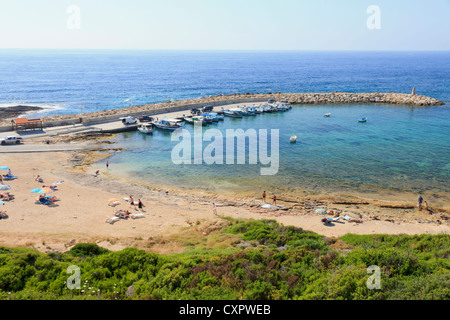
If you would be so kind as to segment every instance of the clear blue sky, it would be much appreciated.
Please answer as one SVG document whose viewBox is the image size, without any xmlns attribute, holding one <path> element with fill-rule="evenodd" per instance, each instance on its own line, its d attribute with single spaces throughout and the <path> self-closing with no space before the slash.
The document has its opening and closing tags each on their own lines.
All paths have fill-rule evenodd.
<svg viewBox="0 0 450 320">
<path fill-rule="evenodd" d="M 131 49 L 268 50 L 450 50 L 450 0 L 369 0 L 191 0 L 4 0 L 0 0 L 0 48 L 72 48 Z M 380 7 L 381 29 L 368 29 L 366 21 L 372 15 L 366 11 L 371 4 Z M 73 15 L 66 11 L 73 4 L 80 9 L 80 29 L 71 29 L 66 24 Z"/>
</svg>

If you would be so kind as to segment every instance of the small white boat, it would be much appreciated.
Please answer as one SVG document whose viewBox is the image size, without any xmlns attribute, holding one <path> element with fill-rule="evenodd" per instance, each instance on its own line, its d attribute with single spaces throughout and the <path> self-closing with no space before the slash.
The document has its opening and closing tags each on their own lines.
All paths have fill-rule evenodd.
<svg viewBox="0 0 450 320">
<path fill-rule="evenodd" d="M 138 131 L 145 134 L 149 134 L 153 133 L 153 125 L 150 123 L 143 123 L 138 127 Z"/>
<path fill-rule="evenodd" d="M 290 142 L 292 143 L 295 143 L 297 140 L 297 136 L 293 135 L 295 136 L 291 136 L 290 138 Z"/>
<path fill-rule="evenodd" d="M 183 121 L 178 119 L 163 119 L 163 120 L 152 122 L 153 125 L 158 128 L 168 130 L 175 130 L 183 127 Z"/>
<path fill-rule="evenodd" d="M 324 117 L 330 117 L 331 115 L 331 113 L 326 113 L 325 112 Z"/>
<path fill-rule="evenodd" d="M 367 118 L 362 118 L 357 121 L 362 123 L 363 122 L 367 122 Z"/>
</svg>

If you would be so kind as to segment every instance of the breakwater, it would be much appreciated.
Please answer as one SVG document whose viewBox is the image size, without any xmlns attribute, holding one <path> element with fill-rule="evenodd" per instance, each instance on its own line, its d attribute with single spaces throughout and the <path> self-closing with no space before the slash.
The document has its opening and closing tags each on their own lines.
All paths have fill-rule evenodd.
<svg viewBox="0 0 450 320">
<path fill-rule="evenodd" d="M 42 118 L 45 127 L 68 125 L 76 123 L 80 123 L 89 124 L 112 121 L 116 121 L 120 117 L 129 115 L 133 116 L 137 116 L 145 114 L 153 115 L 177 111 L 186 110 L 207 105 L 220 106 L 237 103 L 257 103 L 266 102 L 271 99 L 280 102 L 295 104 L 369 104 L 373 103 L 384 104 L 392 104 L 418 106 L 435 106 L 445 104 L 442 101 L 422 95 L 398 93 L 348 93 L 335 91 L 330 93 L 280 93 L 220 95 L 180 101 L 174 101 L 107 110 L 97 112 L 66 115 L 54 115 Z M 10 121 L 4 120 L 0 125 L 3 127 L 10 125 Z"/>
</svg>

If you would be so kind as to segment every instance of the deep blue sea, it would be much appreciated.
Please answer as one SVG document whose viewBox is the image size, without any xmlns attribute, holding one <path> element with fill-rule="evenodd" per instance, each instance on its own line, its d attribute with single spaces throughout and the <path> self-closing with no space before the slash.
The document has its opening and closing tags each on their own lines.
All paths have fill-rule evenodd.
<svg viewBox="0 0 450 320">
<path fill-rule="evenodd" d="M 450 106 L 446 105 L 437 107 L 419 107 L 379 105 L 335 105 L 295 106 L 286 113 L 266 114 L 244 119 L 228 119 L 212 126 L 225 134 L 225 129 L 279 129 L 280 167 L 275 176 L 261 176 L 259 165 L 175 165 L 171 160 L 171 152 L 176 144 L 167 132 L 156 131 L 151 137 L 136 132 L 120 134 L 115 139 L 119 145 L 129 149 L 109 158 L 111 172 L 154 186 L 169 186 L 218 192 L 242 192 L 260 194 L 264 189 L 269 193 L 311 193 L 354 194 L 392 200 L 414 200 L 419 192 L 424 194 L 426 199 L 448 206 L 450 202 Z M 0 50 L 0 106 L 23 104 L 38 105 L 50 108 L 40 115 L 88 112 L 174 100 L 180 100 L 218 94 L 281 92 L 410 92 L 415 85 L 417 94 L 422 94 L 446 101 L 450 101 L 450 52 L 269 52 L 183 51 L 92 51 Z M 290 144 L 289 136 L 298 135 L 298 143 Z M 359 117 L 368 117 L 368 123 L 358 123 Z M 327 112 L 333 113 L 329 119 L 322 116 Z"/>
<path fill-rule="evenodd" d="M 322 52 L 306 51 L 266 52 L 202 51 L 155 51 L 17 50 L 0 50 L 0 106 L 21 104 L 42 105 L 59 109 L 47 113 L 73 113 L 88 112 L 174 100 L 181 100 L 219 94 L 280 92 L 331 92 L 336 90 L 343 92 L 397 92 L 410 93 L 415 85 L 417 94 L 422 94 L 443 100 L 450 100 L 450 52 Z"/>
</svg>

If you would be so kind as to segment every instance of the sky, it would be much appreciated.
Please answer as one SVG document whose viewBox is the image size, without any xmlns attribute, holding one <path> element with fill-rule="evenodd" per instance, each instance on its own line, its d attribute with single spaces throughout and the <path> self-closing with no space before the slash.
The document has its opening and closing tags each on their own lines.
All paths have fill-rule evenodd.
<svg viewBox="0 0 450 320">
<path fill-rule="evenodd" d="M 0 0 L 0 48 L 112 49 L 201 50 L 450 50 L 450 0 L 369 0 L 175 0 Z"/>
</svg>

